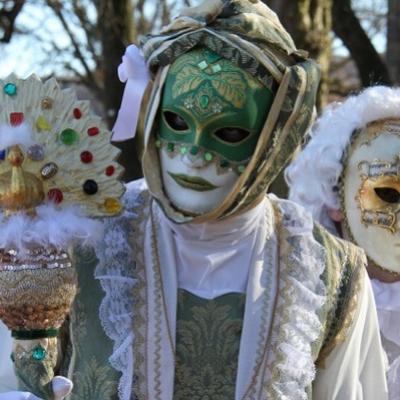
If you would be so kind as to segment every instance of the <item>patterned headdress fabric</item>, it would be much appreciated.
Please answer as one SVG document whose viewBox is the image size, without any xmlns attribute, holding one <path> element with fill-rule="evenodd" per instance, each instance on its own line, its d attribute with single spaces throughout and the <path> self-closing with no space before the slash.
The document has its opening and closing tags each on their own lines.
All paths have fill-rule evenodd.
<svg viewBox="0 0 400 400">
<path fill-rule="evenodd" d="M 160 34 L 147 36 L 143 42 L 142 49 L 154 78 L 153 89 L 148 101 L 144 129 L 146 147 L 143 162 L 143 169 L 153 195 L 163 206 L 169 217 L 177 222 L 214 220 L 232 215 L 251 207 L 289 161 L 293 152 L 301 141 L 311 121 L 317 87 L 319 80 L 319 71 L 317 65 L 306 57 L 304 52 L 297 50 L 291 38 L 279 21 L 275 13 L 259 0 L 206 0 L 198 6 L 186 9 L 169 25 L 163 28 Z M 217 209 L 205 215 L 193 218 L 182 215 L 171 206 L 163 193 L 161 179 L 157 170 L 158 161 L 153 132 L 163 86 L 168 68 L 179 56 L 196 47 L 206 47 L 245 70 L 269 87 L 274 83 L 275 90 L 275 99 L 262 131 L 254 154 L 248 166 L 241 176 L 233 192 Z"/>
</svg>

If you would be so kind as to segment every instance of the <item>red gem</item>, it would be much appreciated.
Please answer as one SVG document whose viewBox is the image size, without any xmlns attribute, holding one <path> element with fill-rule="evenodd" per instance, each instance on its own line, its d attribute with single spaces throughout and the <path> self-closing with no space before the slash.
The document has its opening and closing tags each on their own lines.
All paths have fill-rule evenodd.
<svg viewBox="0 0 400 400">
<path fill-rule="evenodd" d="M 15 113 L 10 113 L 10 122 L 11 126 L 18 126 L 22 124 L 24 120 L 24 114 L 21 112 L 13 112 Z"/>
<path fill-rule="evenodd" d="M 80 155 L 81 161 L 84 163 L 88 163 L 92 162 L 93 158 L 93 156 L 91 152 L 87 151 L 83 151 Z"/>
<path fill-rule="evenodd" d="M 82 117 L 82 113 L 80 109 L 78 108 L 74 108 L 73 110 L 73 114 L 75 118 L 76 119 L 80 119 Z"/>
<path fill-rule="evenodd" d="M 115 171 L 115 167 L 111 165 L 107 167 L 105 171 L 105 173 L 107 176 L 111 176 L 113 175 Z"/>
<path fill-rule="evenodd" d="M 98 135 L 100 131 L 98 127 L 92 127 L 88 129 L 87 132 L 89 136 L 94 136 Z"/>
<path fill-rule="evenodd" d="M 61 190 L 56 188 L 54 189 L 50 189 L 47 194 L 49 200 L 52 201 L 56 204 L 58 204 L 62 202 L 63 200 L 63 194 Z"/>
</svg>

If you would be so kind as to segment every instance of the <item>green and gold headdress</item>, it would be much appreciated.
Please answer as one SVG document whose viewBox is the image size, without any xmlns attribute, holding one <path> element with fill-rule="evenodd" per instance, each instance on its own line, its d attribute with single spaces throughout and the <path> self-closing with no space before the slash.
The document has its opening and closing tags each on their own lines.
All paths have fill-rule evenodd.
<svg viewBox="0 0 400 400">
<path fill-rule="evenodd" d="M 160 34 L 146 37 L 142 49 L 153 76 L 153 88 L 148 100 L 144 124 L 145 150 L 143 160 L 143 168 L 150 190 L 155 198 L 161 203 L 169 217 L 177 222 L 193 221 L 198 222 L 223 218 L 240 212 L 252 206 L 257 199 L 265 192 L 270 184 L 287 164 L 294 150 L 301 141 L 311 121 L 319 76 L 318 66 L 312 61 L 306 58 L 304 52 L 297 50 L 290 36 L 282 26 L 274 13 L 259 0 L 207 0 L 199 6 L 185 10 L 169 25 L 164 28 Z M 266 87 L 274 90 L 274 99 L 258 140 L 255 150 L 247 166 L 241 174 L 237 184 L 231 194 L 212 212 L 194 218 L 186 216 L 176 211 L 163 192 L 156 147 L 157 112 L 159 108 L 162 92 L 170 66 L 181 56 L 195 48 L 207 48 L 252 75 Z"/>
</svg>

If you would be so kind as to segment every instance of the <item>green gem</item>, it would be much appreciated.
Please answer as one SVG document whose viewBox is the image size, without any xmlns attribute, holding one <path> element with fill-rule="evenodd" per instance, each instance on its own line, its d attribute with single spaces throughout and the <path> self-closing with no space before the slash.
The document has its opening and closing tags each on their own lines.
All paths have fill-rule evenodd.
<svg viewBox="0 0 400 400">
<path fill-rule="evenodd" d="M 199 101 L 201 108 L 205 109 L 206 108 L 208 107 L 209 103 L 209 97 L 206 95 L 204 95 L 200 97 L 200 101 Z"/>
<path fill-rule="evenodd" d="M 211 68 L 214 73 L 220 72 L 222 69 L 220 65 L 218 64 L 214 65 L 213 64 L 212 68 Z"/>
<path fill-rule="evenodd" d="M 245 165 L 239 165 L 237 169 L 240 174 L 243 173 L 246 167 Z"/>
<path fill-rule="evenodd" d="M 63 130 L 60 135 L 60 138 L 63 144 L 67 145 L 71 145 L 77 142 L 79 138 L 79 136 L 77 132 L 74 130 L 69 128 L 64 130 Z"/>
<path fill-rule="evenodd" d="M 192 146 L 190 150 L 190 153 L 193 155 L 197 155 L 199 152 L 199 147 L 197 146 Z"/>
<path fill-rule="evenodd" d="M 207 161 L 212 161 L 213 157 L 212 153 L 208 152 L 205 152 L 204 155 L 204 159 Z"/>
<path fill-rule="evenodd" d="M 42 361 L 46 356 L 46 351 L 42 346 L 38 345 L 32 351 L 32 358 L 37 361 Z"/>
<path fill-rule="evenodd" d="M 161 139 L 160 141 L 159 139 L 155 141 L 155 145 L 157 148 L 161 148 Z"/>
<path fill-rule="evenodd" d="M 175 143 L 168 143 L 167 145 L 167 149 L 169 152 L 173 152 L 175 147 L 174 144 Z"/>
<path fill-rule="evenodd" d="M 208 66 L 207 62 L 203 60 L 203 62 L 202 60 L 199 64 L 198 62 L 198 67 L 202 70 L 206 69 Z"/>
<path fill-rule="evenodd" d="M 183 155 L 187 153 L 188 152 L 188 148 L 185 146 L 181 146 L 180 149 L 180 153 Z"/>
<path fill-rule="evenodd" d="M 218 54 L 213 51 L 209 50 L 205 50 L 204 53 L 206 59 L 209 63 L 213 63 L 221 59 L 222 57 Z"/>
<path fill-rule="evenodd" d="M 5 94 L 12 96 L 16 95 L 17 91 L 17 86 L 15 84 L 11 83 L 7 83 L 4 87 L 3 89 Z"/>
<path fill-rule="evenodd" d="M 221 168 L 225 168 L 229 167 L 230 163 L 229 165 L 229 161 L 225 160 L 221 160 L 220 165 Z"/>
</svg>

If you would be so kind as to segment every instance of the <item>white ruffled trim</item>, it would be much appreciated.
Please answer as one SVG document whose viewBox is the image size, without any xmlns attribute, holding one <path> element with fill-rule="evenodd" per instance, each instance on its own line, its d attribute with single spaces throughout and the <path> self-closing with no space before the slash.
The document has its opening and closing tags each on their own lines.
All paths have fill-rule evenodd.
<svg viewBox="0 0 400 400">
<path fill-rule="evenodd" d="M 286 240 L 293 251 L 289 256 L 281 255 L 281 277 L 278 305 L 286 316 L 277 316 L 278 335 L 271 343 L 274 358 L 281 361 L 274 363 L 273 368 L 279 371 L 277 380 L 273 381 L 271 385 L 275 396 L 281 400 L 298 399 L 308 399 L 307 391 L 315 377 L 315 368 L 311 345 L 318 339 L 322 329 L 322 325 L 317 313 L 322 308 L 326 301 L 326 293 L 325 286 L 321 278 L 326 262 L 326 256 L 325 249 L 313 237 L 313 221 L 310 214 L 301 207 L 289 201 L 285 201 L 275 198 L 274 201 L 281 210 L 286 236 L 279 240 Z M 287 304 L 287 295 L 290 299 L 290 305 Z M 287 287 L 283 286 L 287 277 Z M 287 261 L 286 266 L 282 261 Z M 282 242 L 280 246 L 286 246 Z"/>
<path fill-rule="evenodd" d="M 125 210 L 123 214 L 116 218 L 110 218 L 105 221 L 105 232 L 103 244 L 95 249 L 99 262 L 95 272 L 95 278 L 99 280 L 105 294 L 100 307 L 99 315 L 101 323 L 106 334 L 114 343 L 113 352 L 109 359 L 111 366 L 122 374 L 119 383 L 118 390 L 119 400 L 131 400 L 134 375 L 134 365 L 133 346 L 134 336 L 132 328 L 134 321 L 133 311 L 134 307 L 134 300 L 132 296 L 133 288 L 136 282 L 134 275 L 135 268 L 132 248 L 128 238 L 131 231 L 131 220 L 137 216 L 132 210 L 137 204 L 139 194 L 147 188 L 143 179 L 127 184 L 127 191 L 123 199 Z"/>
</svg>

